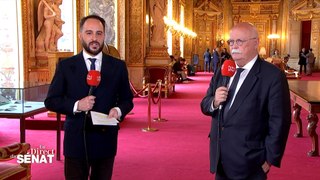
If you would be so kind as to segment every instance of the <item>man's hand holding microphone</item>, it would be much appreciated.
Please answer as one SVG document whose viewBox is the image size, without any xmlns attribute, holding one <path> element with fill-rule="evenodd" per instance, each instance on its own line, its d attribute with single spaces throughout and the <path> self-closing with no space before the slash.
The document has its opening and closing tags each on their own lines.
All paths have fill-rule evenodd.
<svg viewBox="0 0 320 180">
<path fill-rule="evenodd" d="M 85 111 L 87 115 L 87 113 L 93 108 L 95 102 L 95 98 L 97 98 L 93 95 L 93 91 L 100 83 L 101 79 L 101 75 L 99 71 L 94 70 L 90 70 L 88 73 L 87 78 L 87 83 L 90 87 L 88 95 L 80 100 L 78 102 L 77 110 L 80 111 Z M 120 116 L 116 108 L 112 108 L 109 112 L 108 118 L 114 118 L 118 119 Z"/>
<path fill-rule="evenodd" d="M 223 103 L 227 100 L 228 94 L 228 90 L 227 86 L 230 79 L 235 73 L 236 71 L 236 66 L 234 61 L 232 60 L 225 60 L 221 68 L 221 72 L 223 80 L 222 86 L 218 87 L 215 92 L 215 96 L 213 104 L 214 106 L 214 108 L 218 108 L 221 109 L 223 105 Z"/>
<path fill-rule="evenodd" d="M 79 99 L 77 110 L 80 111 L 85 111 L 87 112 L 93 108 L 95 101 L 95 99 L 96 97 L 92 95 L 88 95 L 90 96 L 87 96 L 83 98 L 80 101 Z"/>
<path fill-rule="evenodd" d="M 91 110 L 93 107 L 95 102 L 95 98 L 97 98 L 91 94 L 93 94 L 93 90 L 100 84 L 101 79 L 101 75 L 99 71 L 95 70 L 91 70 L 88 72 L 87 79 L 87 83 L 90 87 L 89 91 L 88 96 L 85 97 L 80 100 L 79 100 L 77 108 L 78 111 L 85 111 L 86 113 L 87 114 L 89 110 Z"/>
</svg>

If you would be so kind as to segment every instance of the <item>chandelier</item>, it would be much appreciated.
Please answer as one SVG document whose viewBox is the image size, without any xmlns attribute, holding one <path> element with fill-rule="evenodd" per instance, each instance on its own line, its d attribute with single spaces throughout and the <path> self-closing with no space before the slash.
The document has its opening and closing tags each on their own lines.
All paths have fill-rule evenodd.
<svg viewBox="0 0 320 180">
<path fill-rule="evenodd" d="M 195 38 L 197 35 L 196 33 L 182 25 L 178 23 L 172 19 L 167 18 L 169 17 L 164 16 L 164 23 L 165 23 L 168 30 L 169 30 L 174 34 L 176 34 L 180 36 L 187 37 Z"/>
</svg>

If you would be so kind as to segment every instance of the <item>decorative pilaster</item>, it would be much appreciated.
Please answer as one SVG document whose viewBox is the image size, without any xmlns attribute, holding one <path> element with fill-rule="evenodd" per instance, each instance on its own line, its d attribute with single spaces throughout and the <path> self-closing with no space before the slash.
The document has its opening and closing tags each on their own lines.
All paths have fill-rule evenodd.
<svg viewBox="0 0 320 180">
<path fill-rule="evenodd" d="M 129 0 L 125 2 L 127 6 L 126 15 L 127 22 L 126 23 L 126 27 L 121 27 L 126 29 L 126 62 L 127 62 L 130 79 L 135 88 L 142 89 L 142 79 L 144 75 L 144 66 L 145 44 L 145 11 L 146 1 L 142 0 Z"/>
<path fill-rule="evenodd" d="M 320 47 L 319 46 L 319 42 L 318 44 L 320 37 L 320 20 L 312 20 L 311 29 L 311 39 L 310 46 L 313 50 L 313 52 L 315 56 L 315 57 L 319 57 L 319 51 Z M 317 69 L 319 69 L 319 61 L 316 61 L 315 64 L 314 68 Z"/>
</svg>

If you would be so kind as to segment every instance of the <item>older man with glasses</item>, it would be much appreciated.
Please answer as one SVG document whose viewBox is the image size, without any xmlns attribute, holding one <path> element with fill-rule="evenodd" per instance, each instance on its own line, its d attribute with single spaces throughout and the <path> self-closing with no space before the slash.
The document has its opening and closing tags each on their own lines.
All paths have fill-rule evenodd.
<svg viewBox="0 0 320 180">
<path fill-rule="evenodd" d="M 230 36 L 228 43 L 232 57 L 236 64 L 237 69 L 235 74 L 225 88 L 225 81 L 228 77 L 223 77 L 220 69 L 212 79 L 206 95 L 201 102 L 201 109 L 204 114 L 212 117 L 211 130 L 209 135 L 210 139 L 210 169 L 212 173 L 216 173 L 216 180 L 237 179 L 267 179 L 267 174 L 271 166 L 280 167 L 281 160 L 284 152 L 291 122 L 290 95 L 287 80 L 285 74 L 275 66 L 259 58 L 258 53 L 259 42 L 258 33 L 255 27 L 248 23 L 241 22 L 237 24 L 231 29 Z"/>
</svg>

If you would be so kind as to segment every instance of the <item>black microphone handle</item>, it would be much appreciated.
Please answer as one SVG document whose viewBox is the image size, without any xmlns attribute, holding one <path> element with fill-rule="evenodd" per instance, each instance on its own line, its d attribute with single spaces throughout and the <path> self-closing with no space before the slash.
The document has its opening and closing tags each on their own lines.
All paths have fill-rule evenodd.
<svg viewBox="0 0 320 180">
<path fill-rule="evenodd" d="M 88 96 L 92 95 L 94 88 L 94 86 L 90 86 L 90 87 L 89 91 Z"/>
<path fill-rule="evenodd" d="M 94 86 L 90 86 L 90 87 L 89 91 L 88 96 L 92 95 L 94 88 Z M 87 116 L 88 112 L 88 111 L 86 111 L 85 113 Z"/>
<path fill-rule="evenodd" d="M 227 86 L 229 82 L 230 78 L 229 76 L 222 76 L 223 80 L 222 81 L 222 86 L 228 87 Z"/>
<path fill-rule="evenodd" d="M 229 82 L 230 78 L 229 76 L 222 76 L 223 80 L 222 78 L 222 86 L 228 87 L 227 86 Z M 220 102 L 219 109 L 220 110 L 222 110 L 224 103 L 223 101 L 221 104 Z"/>
</svg>

